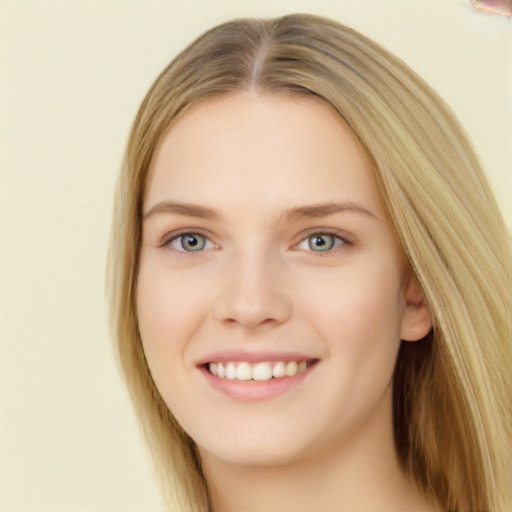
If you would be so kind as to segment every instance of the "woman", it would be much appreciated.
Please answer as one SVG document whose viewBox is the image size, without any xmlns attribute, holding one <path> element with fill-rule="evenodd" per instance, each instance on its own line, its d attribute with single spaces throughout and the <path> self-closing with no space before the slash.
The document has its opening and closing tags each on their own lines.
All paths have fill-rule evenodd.
<svg viewBox="0 0 512 512">
<path fill-rule="evenodd" d="M 308 15 L 292 15 L 273 20 L 236 20 L 212 29 L 187 48 L 162 72 L 146 96 L 135 120 L 118 185 L 109 270 L 113 325 L 123 370 L 156 465 L 166 501 L 171 510 L 439 510 L 462 511 L 507 510 L 511 502 L 507 483 L 510 458 L 510 252 L 506 227 L 472 150 L 454 119 L 438 97 L 403 63 L 355 31 L 326 19 Z"/>
</svg>

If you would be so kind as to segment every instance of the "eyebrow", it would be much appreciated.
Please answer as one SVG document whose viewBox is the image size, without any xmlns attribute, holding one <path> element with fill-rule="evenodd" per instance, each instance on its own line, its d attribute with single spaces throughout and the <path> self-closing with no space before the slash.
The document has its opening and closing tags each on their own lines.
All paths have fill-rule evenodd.
<svg viewBox="0 0 512 512">
<path fill-rule="evenodd" d="M 291 208 L 284 211 L 279 218 L 279 222 L 291 222 L 301 220 L 307 218 L 316 218 L 328 216 L 336 213 L 349 212 L 366 216 L 372 218 L 377 216 L 367 209 L 356 203 L 347 201 L 345 202 L 330 202 L 314 204 Z M 172 214 L 215 220 L 222 220 L 222 215 L 215 209 L 195 204 L 172 201 L 163 201 L 156 204 L 145 213 L 143 215 L 143 220 L 155 214 L 161 213 Z"/>
<path fill-rule="evenodd" d="M 143 215 L 143 221 L 154 214 L 161 213 L 173 214 L 216 220 L 220 220 L 222 216 L 214 209 L 190 203 L 177 202 L 173 201 L 163 201 L 156 204 Z"/>
<path fill-rule="evenodd" d="M 337 213 L 348 212 L 355 213 L 374 218 L 377 216 L 367 209 L 355 203 L 348 201 L 345 202 L 331 202 L 315 204 L 292 208 L 287 210 L 281 215 L 280 220 L 285 222 L 296 221 L 306 218 L 314 218 L 327 216 Z"/>
</svg>

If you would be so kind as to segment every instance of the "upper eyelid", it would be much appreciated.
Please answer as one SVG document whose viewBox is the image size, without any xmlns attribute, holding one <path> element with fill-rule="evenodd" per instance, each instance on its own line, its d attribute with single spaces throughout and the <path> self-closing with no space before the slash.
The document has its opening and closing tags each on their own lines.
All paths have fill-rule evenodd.
<svg viewBox="0 0 512 512">
<path fill-rule="evenodd" d="M 184 228 L 171 231 L 162 236 L 160 241 L 160 245 L 164 245 L 168 244 L 175 239 L 181 236 L 186 235 L 198 235 L 203 236 L 210 241 L 214 243 L 210 234 L 204 230 L 196 228 Z"/>
<path fill-rule="evenodd" d="M 168 238 L 164 237 L 162 241 L 159 245 L 160 248 L 171 251 L 177 255 L 182 256 L 193 256 L 197 257 L 205 252 L 219 249 L 219 245 L 214 242 L 210 237 L 196 230 L 187 230 L 180 232 L 173 232 Z M 189 251 L 183 248 L 184 250 L 173 247 L 173 244 L 176 240 L 186 235 L 197 235 L 205 238 L 206 240 L 205 246 L 199 250 L 193 250 Z"/>
<path fill-rule="evenodd" d="M 348 244 L 353 244 L 345 238 L 336 234 L 327 232 L 313 232 L 313 233 L 302 238 L 300 241 L 293 245 L 293 248 L 299 248 L 299 246 L 305 242 L 311 237 L 317 235 L 324 235 L 331 236 L 339 241 L 341 241 L 341 245 L 337 247 L 323 251 L 316 251 L 312 249 L 298 249 L 306 252 L 311 252 L 312 254 L 325 256 L 333 253 L 340 249 L 344 246 Z"/>
<path fill-rule="evenodd" d="M 303 231 L 294 237 L 294 239 L 291 244 L 291 247 L 295 247 L 308 238 L 316 234 L 322 234 L 336 237 L 348 244 L 355 244 L 355 237 L 346 231 L 337 228 L 315 227 Z M 170 242 L 181 236 L 188 234 L 195 234 L 203 236 L 214 245 L 219 246 L 214 240 L 213 234 L 207 230 L 199 228 L 192 228 L 181 228 L 168 232 L 160 238 L 159 245 L 163 247 L 170 244 Z"/>
<path fill-rule="evenodd" d="M 296 239 L 297 241 L 292 245 L 296 245 L 303 241 L 309 237 L 318 234 L 327 235 L 336 237 L 348 243 L 355 243 L 355 237 L 348 232 L 344 230 L 333 228 L 312 228 L 297 235 Z"/>
<path fill-rule="evenodd" d="M 207 237 L 199 233 L 184 233 L 170 238 L 170 240 L 164 245 L 170 247 L 179 252 L 183 252 L 189 254 L 197 254 L 203 252 L 207 250 L 211 250 L 217 248 L 215 244 Z M 197 250 L 188 250 L 184 248 L 183 243 L 182 239 L 181 244 L 182 249 L 174 247 L 174 243 L 180 239 L 187 238 L 193 238 L 191 237 L 197 238 L 201 237 L 205 240 L 204 246 Z"/>
</svg>

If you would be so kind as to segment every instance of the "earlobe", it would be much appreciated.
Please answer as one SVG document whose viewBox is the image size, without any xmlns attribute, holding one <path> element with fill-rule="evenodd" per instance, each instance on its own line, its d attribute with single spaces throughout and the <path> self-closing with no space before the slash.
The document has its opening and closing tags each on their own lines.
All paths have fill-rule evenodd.
<svg viewBox="0 0 512 512">
<path fill-rule="evenodd" d="M 432 325 L 430 314 L 426 305 L 420 285 L 415 277 L 411 276 L 407 281 L 404 290 L 405 309 L 402 318 L 401 335 L 401 339 L 410 342 L 421 340 L 428 334 L 431 329 Z"/>
</svg>

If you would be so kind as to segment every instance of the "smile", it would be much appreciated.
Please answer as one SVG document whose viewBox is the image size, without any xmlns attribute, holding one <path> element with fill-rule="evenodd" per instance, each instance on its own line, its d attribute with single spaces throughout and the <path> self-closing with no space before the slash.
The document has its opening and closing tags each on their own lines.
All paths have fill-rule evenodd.
<svg viewBox="0 0 512 512">
<path fill-rule="evenodd" d="M 251 363 L 246 361 L 234 362 L 211 362 L 205 366 L 211 375 L 224 379 L 242 381 L 257 381 L 261 382 L 268 381 L 272 379 L 281 379 L 289 377 L 293 377 L 305 371 L 314 361 L 286 361 L 265 362 Z"/>
<path fill-rule="evenodd" d="M 248 402 L 267 400 L 292 391 L 294 389 L 300 390 L 302 382 L 310 377 L 320 362 L 319 358 L 299 352 L 289 352 L 261 351 L 255 352 L 247 351 L 228 350 L 212 353 L 196 363 L 197 367 L 211 388 L 225 396 L 237 401 Z"/>
</svg>

